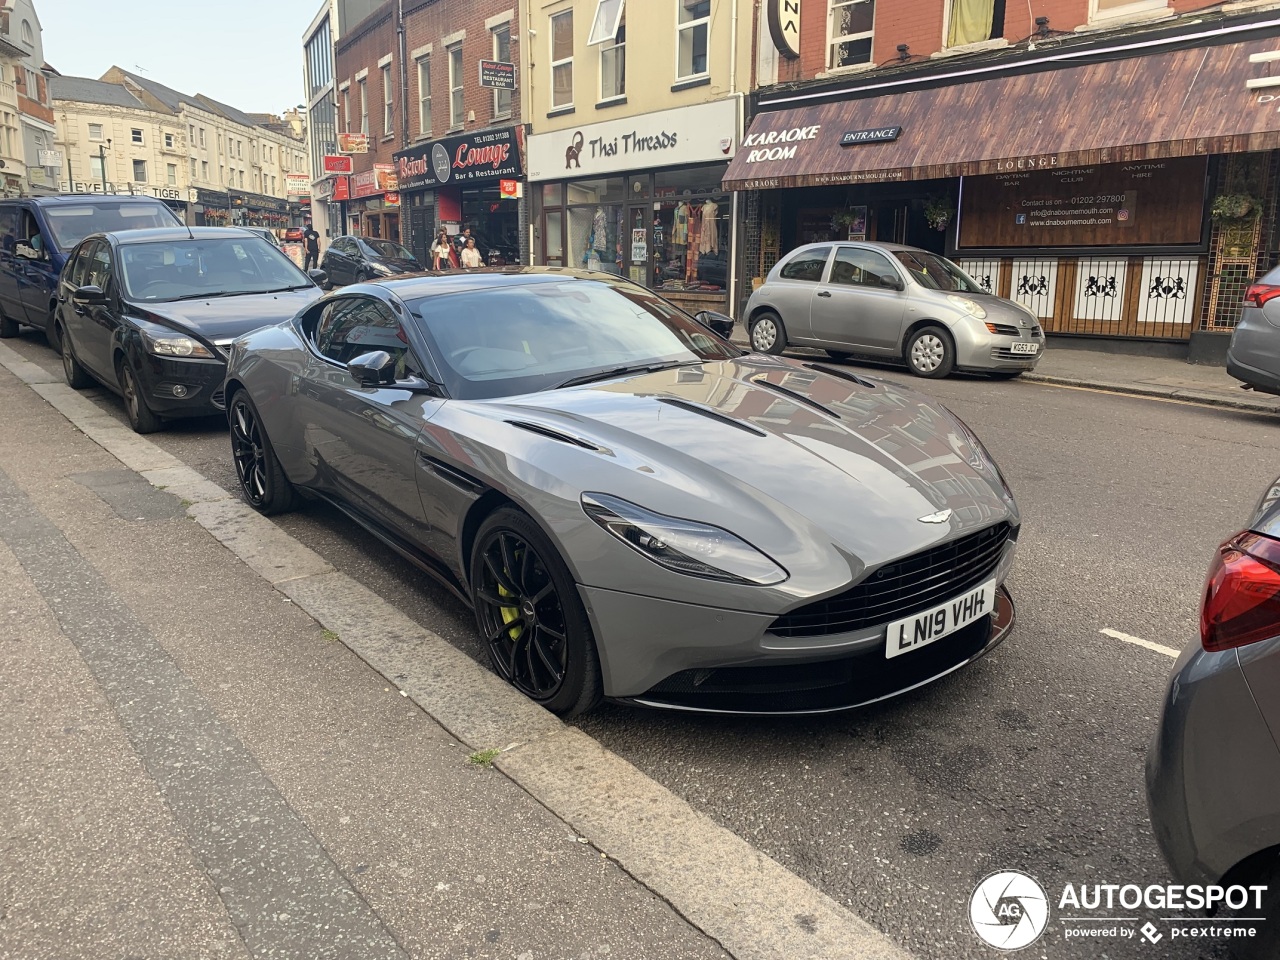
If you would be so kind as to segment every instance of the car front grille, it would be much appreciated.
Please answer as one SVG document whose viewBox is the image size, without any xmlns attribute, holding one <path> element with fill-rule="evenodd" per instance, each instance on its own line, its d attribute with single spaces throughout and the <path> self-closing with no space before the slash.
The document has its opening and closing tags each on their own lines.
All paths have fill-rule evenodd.
<svg viewBox="0 0 1280 960">
<path fill-rule="evenodd" d="M 824 636 L 883 625 L 930 608 L 986 581 L 995 571 L 1006 543 L 1016 534 L 1006 521 L 986 529 L 926 550 L 873 571 L 860 583 L 840 594 L 802 606 L 777 618 L 767 631 L 775 636 L 788 637 Z"/>
</svg>

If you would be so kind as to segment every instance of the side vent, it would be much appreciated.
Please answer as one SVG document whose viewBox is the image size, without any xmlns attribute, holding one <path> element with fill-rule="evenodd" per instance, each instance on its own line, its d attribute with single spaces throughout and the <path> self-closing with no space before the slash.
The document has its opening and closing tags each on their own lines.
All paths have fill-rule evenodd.
<svg viewBox="0 0 1280 960">
<path fill-rule="evenodd" d="M 820 363 L 808 363 L 803 365 L 809 369 L 840 378 L 870 389 L 875 389 L 876 384 L 849 371 L 841 368 L 828 366 Z"/>
<path fill-rule="evenodd" d="M 544 425 L 525 421 L 507 420 L 506 424 L 559 442 L 594 451 L 599 451 L 599 447 L 583 439 L 566 434 Z"/>
<path fill-rule="evenodd" d="M 839 414 L 831 410 L 809 397 L 781 385 L 770 382 L 766 377 L 752 378 L 752 383 L 765 389 L 782 395 L 801 405 L 807 406 L 835 419 L 842 419 Z"/>
<path fill-rule="evenodd" d="M 691 412 L 758 436 L 767 436 L 765 431 L 747 422 L 730 417 L 713 408 L 701 405 L 681 398 L 671 397 L 658 397 L 659 402 Z"/>
<path fill-rule="evenodd" d="M 421 465 L 441 479 L 468 494 L 475 497 L 480 496 L 486 489 L 484 485 L 457 468 L 440 460 L 419 451 L 418 458 Z"/>
</svg>

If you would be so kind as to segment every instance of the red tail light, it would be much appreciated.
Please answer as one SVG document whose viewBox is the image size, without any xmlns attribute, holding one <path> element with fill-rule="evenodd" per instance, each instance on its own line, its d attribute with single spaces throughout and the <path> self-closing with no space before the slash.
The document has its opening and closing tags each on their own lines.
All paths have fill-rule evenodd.
<svg viewBox="0 0 1280 960">
<path fill-rule="evenodd" d="M 1201 615 L 1202 646 L 1208 651 L 1221 651 L 1280 636 L 1280 541 L 1251 532 L 1243 532 L 1219 547 L 1206 579 Z"/>
<path fill-rule="evenodd" d="M 1264 306 L 1269 300 L 1280 296 L 1280 285 L 1275 285 L 1259 283 L 1254 283 L 1249 286 L 1244 298 L 1245 303 L 1260 307 Z"/>
</svg>

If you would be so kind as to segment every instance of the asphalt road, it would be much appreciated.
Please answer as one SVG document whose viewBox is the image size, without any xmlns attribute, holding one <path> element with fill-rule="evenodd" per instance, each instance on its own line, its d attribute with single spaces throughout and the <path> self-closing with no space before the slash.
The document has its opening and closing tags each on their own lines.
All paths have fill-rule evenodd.
<svg viewBox="0 0 1280 960">
<path fill-rule="evenodd" d="M 927 960 L 994 957 L 969 929 L 967 903 L 977 881 L 997 869 L 1018 869 L 1036 876 L 1053 897 L 1066 883 L 1161 883 L 1169 879 L 1150 836 L 1142 780 L 1143 763 L 1171 659 L 1099 633 L 1104 627 L 1178 649 L 1195 637 L 1199 587 L 1213 547 L 1241 527 L 1258 495 L 1280 471 L 1280 426 L 1275 417 L 1020 382 L 997 383 L 974 377 L 910 383 L 946 403 L 983 437 L 1015 490 L 1025 516 L 1019 558 L 1010 584 L 1020 615 L 1013 636 L 992 655 L 956 676 L 877 708 L 819 719 L 757 720 L 672 715 L 606 705 L 578 722 L 584 731 Z M 425 625 L 480 660 L 470 615 L 459 603 L 336 512 L 321 505 L 279 520 L 285 529 Z M 1214 955 L 1201 944 L 1168 941 L 1155 948 L 1135 940 L 1067 942 L 1057 919 L 1025 957 L 1195 958 Z M 152 439 L 227 489 L 235 485 L 224 428 L 217 420 L 181 423 Z M 37 335 L 7 343 L 52 371 L 57 360 Z M 871 372 L 906 382 L 904 371 L 882 368 Z M 104 394 L 103 404 L 124 419 L 118 400 Z"/>
</svg>

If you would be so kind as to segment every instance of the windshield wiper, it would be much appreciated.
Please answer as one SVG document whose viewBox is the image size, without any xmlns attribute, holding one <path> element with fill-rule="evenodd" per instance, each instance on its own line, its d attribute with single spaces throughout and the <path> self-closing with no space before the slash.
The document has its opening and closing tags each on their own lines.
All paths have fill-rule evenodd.
<svg viewBox="0 0 1280 960">
<path fill-rule="evenodd" d="M 598 381 L 635 373 L 650 373 L 682 366 L 702 363 L 701 359 L 691 361 L 676 361 L 622 366 L 574 376 L 547 389 L 559 389 Z"/>
<path fill-rule="evenodd" d="M 164 302 L 173 302 L 186 300 L 215 298 L 238 295 L 240 292 L 230 291 L 222 292 L 202 292 L 183 295 Z"/>
</svg>

